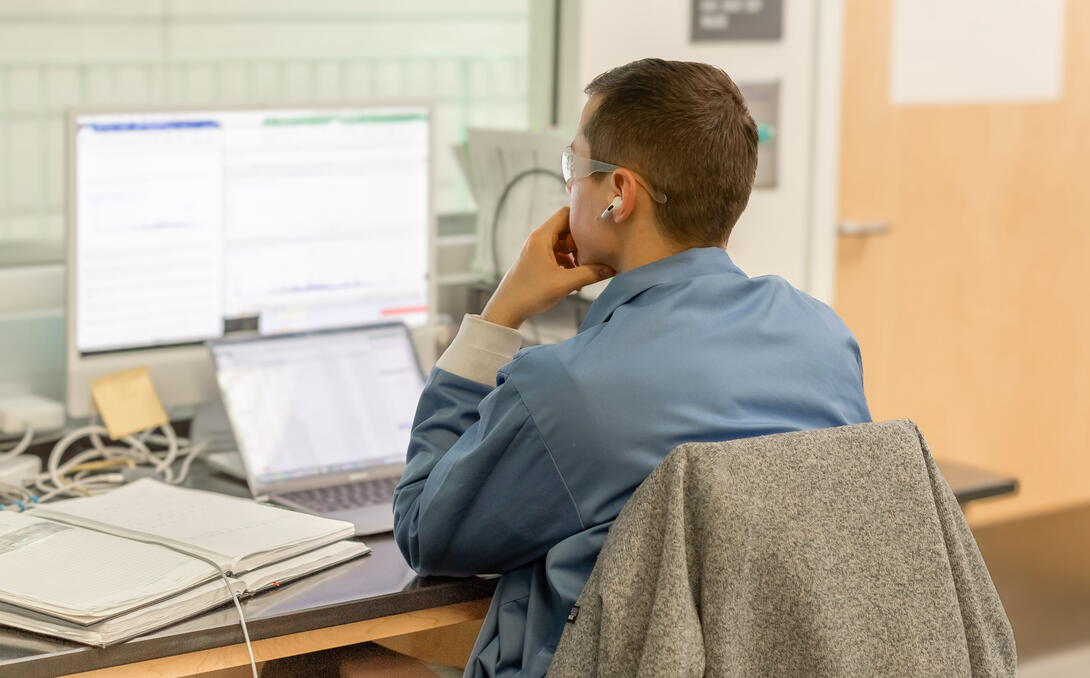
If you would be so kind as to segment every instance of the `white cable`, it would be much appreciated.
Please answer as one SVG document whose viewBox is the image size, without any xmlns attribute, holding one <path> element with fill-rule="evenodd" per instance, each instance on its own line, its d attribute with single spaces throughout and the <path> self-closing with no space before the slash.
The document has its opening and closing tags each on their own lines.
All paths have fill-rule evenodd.
<svg viewBox="0 0 1090 678">
<path fill-rule="evenodd" d="M 4 498 L 0 503 L 0 508 L 3 508 L 3 504 L 10 501 L 21 502 L 29 502 L 33 500 L 33 495 L 22 486 L 11 483 L 0 481 L 0 498 Z"/>
<path fill-rule="evenodd" d="M 244 614 L 240 603 L 232 588 L 225 572 L 219 564 L 213 560 L 202 555 L 192 553 L 176 547 L 153 540 L 135 539 L 131 537 L 126 537 L 141 542 L 158 545 L 205 562 L 213 566 L 218 572 L 237 611 L 250 663 L 253 678 L 259 678 L 254 654 Z"/>
<path fill-rule="evenodd" d="M 178 485 L 187 477 L 193 460 L 207 448 L 205 444 L 194 445 L 190 440 L 178 437 L 170 423 L 161 426 L 161 434 L 149 431 L 125 437 L 110 445 L 102 440 L 109 433 L 103 426 L 93 424 L 69 431 L 55 444 L 47 460 L 46 471 L 35 479 L 35 485 L 43 495 L 43 500 L 53 498 L 61 494 L 76 495 L 96 494 L 111 489 L 117 482 L 102 479 L 101 474 L 88 476 L 86 471 L 71 475 L 76 466 L 102 460 L 126 460 L 130 465 L 151 466 L 164 482 Z M 92 444 L 91 448 L 82 451 L 61 463 L 70 446 L 82 437 L 88 437 Z M 164 451 L 151 451 L 150 444 L 166 447 Z M 176 472 L 174 466 L 180 459 L 182 464 Z"/>
<path fill-rule="evenodd" d="M 187 551 L 181 548 L 154 540 L 125 535 L 125 539 L 162 547 L 207 563 L 214 567 L 219 574 L 225 585 L 229 596 L 234 603 L 238 613 L 245 643 L 249 657 L 253 678 L 259 678 L 254 654 L 244 614 L 241 605 L 238 600 L 238 596 L 234 593 L 226 573 L 218 563 L 211 559 L 199 554 Z M 78 527 L 114 536 L 118 536 L 105 530 L 86 525 L 81 523 Z"/>
<path fill-rule="evenodd" d="M 20 441 L 13 447 L 7 450 L 0 451 L 0 459 L 12 458 L 21 454 L 27 450 L 30 446 L 34 435 L 33 427 L 26 423 L 26 429 Z"/>
<path fill-rule="evenodd" d="M 179 451 L 179 444 L 177 436 L 169 422 L 167 422 L 161 427 L 166 437 L 168 450 L 165 455 L 158 464 L 157 469 L 167 475 L 166 482 L 173 482 L 174 475 L 172 466 L 178 455 Z"/>
<path fill-rule="evenodd" d="M 77 488 L 74 484 L 63 481 L 62 468 L 66 470 L 76 465 L 87 462 L 96 457 L 103 454 L 103 448 L 100 447 L 101 441 L 94 448 L 78 453 L 62 466 L 59 461 L 71 444 L 85 435 L 90 435 L 95 440 L 95 434 L 106 431 L 103 427 L 94 425 L 75 429 L 60 439 L 55 445 L 47 461 L 46 473 L 58 491 L 66 491 L 70 488 Z"/>
<path fill-rule="evenodd" d="M 208 445 L 208 441 L 206 441 L 193 445 L 183 461 L 179 473 L 174 480 L 175 484 L 181 484 L 188 476 L 189 470 L 192 463 L 197 457 L 207 449 Z"/>
</svg>

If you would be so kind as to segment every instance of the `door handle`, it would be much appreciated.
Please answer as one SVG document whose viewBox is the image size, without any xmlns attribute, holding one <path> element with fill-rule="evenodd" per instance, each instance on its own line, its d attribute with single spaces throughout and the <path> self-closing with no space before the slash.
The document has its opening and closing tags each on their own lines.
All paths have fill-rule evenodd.
<svg viewBox="0 0 1090 678">
<path fill-rule="evenodd" d="M 869 236 L 885 234 L 889 232 L 891 227 L 888 222 L 866 222 L 847 221 L 837 224 L 837 234 L 847 236 Z"/>
</svg>

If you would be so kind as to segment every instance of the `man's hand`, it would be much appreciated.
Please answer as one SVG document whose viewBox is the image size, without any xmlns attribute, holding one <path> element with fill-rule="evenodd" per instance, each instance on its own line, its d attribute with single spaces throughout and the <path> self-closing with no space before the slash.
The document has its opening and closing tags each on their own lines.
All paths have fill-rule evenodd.
<svg viewBox="0 0 1090 678">
<path fill-rule="evenodd" d="M 563 207 L 527 237 L 519 258 L 505 275 L 482 313 L 483 320 L 516 329 L 528 318 L 550 309 L 571 292 L 613 276 L 615 271 L 604 265 L 578 265 L 575 245 L 570 232 L 568 207 Z"/>
</svg>

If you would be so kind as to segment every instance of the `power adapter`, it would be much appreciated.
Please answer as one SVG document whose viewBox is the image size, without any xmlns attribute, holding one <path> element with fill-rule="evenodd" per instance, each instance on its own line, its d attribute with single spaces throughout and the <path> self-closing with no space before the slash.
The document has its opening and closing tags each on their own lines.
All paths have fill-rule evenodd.
<svg viewBox="0 0 1090 678">
<path fill-rule="evenodd" d="M 13 485 L 23 486 L 41 472 L 42 463 L 40 458 L 34 455 L 23 454 L 12 458 L 0 459 L 0 482 Z"/>
<path fill-rule="evenodd" d="M 61 403 L 36 395 L 19 395 L 21 396 L 0 397 L 0 435 L 12 436 L 24 433 L 28 425 L 37 433 L 62 429 L 66 426 L 65 409 Z"/>
</svg>

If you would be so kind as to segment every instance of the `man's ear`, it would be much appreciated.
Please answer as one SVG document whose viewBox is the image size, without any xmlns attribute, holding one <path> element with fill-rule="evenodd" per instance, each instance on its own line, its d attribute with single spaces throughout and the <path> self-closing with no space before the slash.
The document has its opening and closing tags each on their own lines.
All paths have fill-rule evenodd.
<svg viewBox="0 0 1090 678">
<path fill-rule="evenodd" d="M 637 193 L 637 183 L 632 173 L 624 168 L 619 168 L 612 173 L 611 180 L 613 194 L 621 197 L 623 201 L 621 205 L 612 211 L 611 216 L 615 223 L 620 223 L 628 219 L 635 209 Z"/>
</svg>

